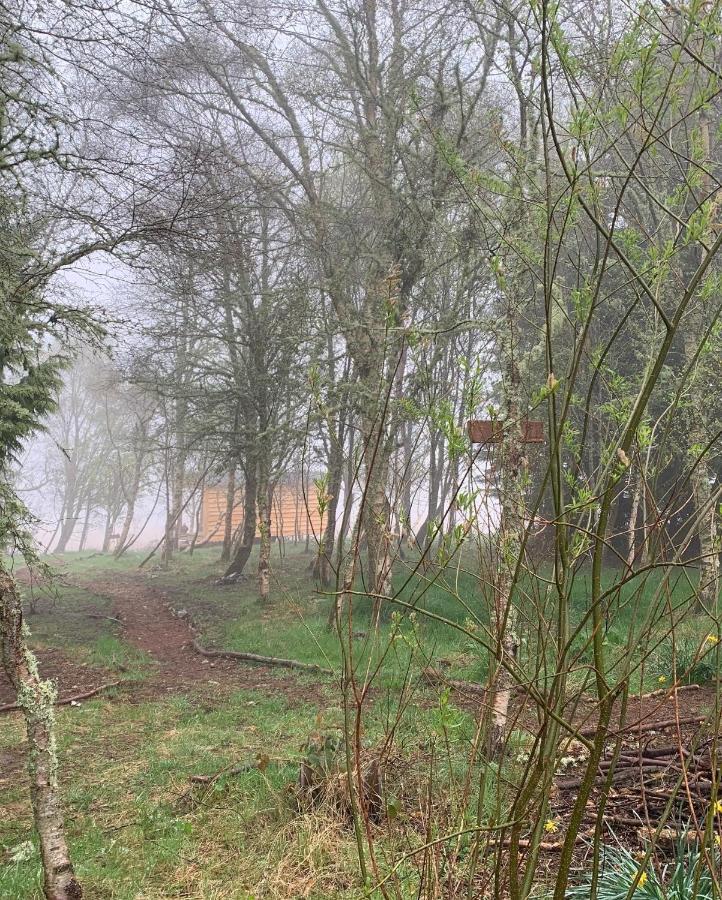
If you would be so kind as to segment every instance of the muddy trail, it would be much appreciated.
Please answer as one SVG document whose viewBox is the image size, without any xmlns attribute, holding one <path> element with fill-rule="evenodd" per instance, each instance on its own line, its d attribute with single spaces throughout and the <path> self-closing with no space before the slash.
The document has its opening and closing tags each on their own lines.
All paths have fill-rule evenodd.
<svg viewBox="0 0 722 900">
<path fill-rule="evenodd" d="M 323 703 L 323 686 L 270 666 L 253 665 L 220 658 L 207 659 L 193 649 L 194 633 L 187 619 L 174 614 L 171 594 L 146 584 L 142 576 L 124 574 L 106 578 L 74 579 L 72 584 L 111 600 L 113 622 L 109 629 L 129 645 L 146 654 L 149 665 L 144 678 L 140 680 L 125 678 L 122 666 L 112 670 L 79 662 L 61 648 L 39 648 L 37 653 L 41 675 L 56 682 L 60 699 L 87 692 L 103 685 L 119 680 L 117 691 L 125 701 L 135 702 L 169 695 L 195 693 L 212 702 L 233 689 L 266 691 L 275 695 L 281 694 L 292 703 Z M 0 668 L 0 705 L 15 702 L 14 691 Z"/>
</svg>

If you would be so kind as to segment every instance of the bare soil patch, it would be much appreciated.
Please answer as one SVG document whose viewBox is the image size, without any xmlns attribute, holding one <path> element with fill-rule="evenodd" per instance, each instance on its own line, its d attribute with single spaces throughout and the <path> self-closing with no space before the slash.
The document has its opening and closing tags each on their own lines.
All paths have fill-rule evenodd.
<svg viewBox="0 0 722 900">
<path fill-rule="evenodd" d="M 56 681 L 59 698 L 82 693 L 91 690 L 114 679 L 108 670 L 73 660 L 70 655 L 57 648 L 40 648 L 35 651 L 37 656 L 42 677 Z M 15 702 L 16 698 L 14 689 L 7 679 L 4 670 L 0 667 L 0 706 Z"/>
<path fill-rule="evenodd" d="M 148 586 L 141 576 L 125 575 L 120 577 L 82 582 L 82 586 L 96 594 L 110 598 L 113 603 L 113 616 L 122 622 L 122 635 L 125 641 L 148 654 L 154 664 L 154 671 L 138 688 L 138 697 L 187 692 L 201 687 L 205 693 L 216 694 L 229 687 L 281 693 L 292 703 L 323 703 L 322 685 L 302 684 L 293 676 L 279 677 L 278 670 L 271 667 L 246 665 L 223 658 L 208 659 L 197 653 L 192 646 L 194 634 L 187 620 L 176 616 L 172 608 L 172 596 L 167 592 Z"/>
<path fill-rule="evenodd" d="M 323 684 L 302 683 L 292 675 L 279 676 L 279 669 L 266 666 L 245 664 L 222 658 L 208 659 L 197 653 L 192 646 L 194 634 L 187 620 L 174 615 L 170 593 L 145 585 L 142 576 L 116 575 L 111 578 L 74 581 L 78 586 L 110 599 L 113 605 L 112 615 L 120 622 L 120 635 L 124 641 L 147 654 L 151 662 L 151 671 L 144 679 L 123 685 L 123 699 L 132 702 L 181 693 L 200 693 L 206 699 L 214 698 L 233 689 L 259 690 L 282 695 L 289 703 L 324 703 Z M 70 654 L 57 648 L 38 648 L 37 653 L 41 675 L 56 682 L 60 699 L 82 693 L 117 679 L 118 673 L 74 660 Z M 15 691 L 0 668 L 0 705 L 15 702 Z"/>
</svg>

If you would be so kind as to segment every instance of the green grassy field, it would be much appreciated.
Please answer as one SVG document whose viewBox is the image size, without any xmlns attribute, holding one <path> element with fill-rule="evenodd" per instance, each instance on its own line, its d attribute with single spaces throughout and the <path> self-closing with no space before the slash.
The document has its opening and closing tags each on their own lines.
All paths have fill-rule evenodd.
<svg viewBox="0 0 722 900">
<path fill-rule="evenodd" d="M 131 683 L 77 705 L 57 708 L 61 774 L 73 857 L 88 898 L 308 898 L 381 896 L 360 883 L 353 831 L 347 816 L 326 804 L 300 808 L 296 786 L 309 741 L 341 734 L 344 718 L 336 680 L 301 674 L 269 675 L 265 689 L 245 688 L 237 682 L 211 690 L 203 683 L 161 695 L 154 694 L 154 660 L 127 641 L 122 627 L 112 620 L 112 604 L 92 583 L 101 578 L 127 579 L 165 591 L 174 608 L 188 610 L 206 646 L 292 658 L 341 670 L 338 638 L 326 629 L 330 597 L 316 589 L 308 574 L 308 557 L 295 551 L 274 559 L 273 596 L 266 607 L 257 602 L 253 576 L 231 586 L 217 585 L 218 551 L 213 548 L 178 557 L 167 571 L 151 565 L 138 574 L 139 553 L 116 561 L 94 554 L 70 554 L 55 562 L 62 574 L 52 592 L 37 596 L 29 618 L 33 647 L 59 649 L 79 665 Z M 352 639 L 359 678 L 384 654 L 364 721 L 364 744 L 374 746 L 394 730 L 385 798 L 395 812 L 377 831 L 381 859 L 390 862 L 428 838 L 425 807 L 430 759 L 434 762 L 433 790 L 440 796 L 433 821 L 436 834 L 468 824 L 476 816 L 476 781 L 465 787 L 465 763 L 476 728 L 473 705 L 458 706 L 454 695 L 424 686 L 416 676 L 431 661 L 458 679 L 481 680 L 486 672 L 486 657 L 472 636 L 489 621 L 476 577 L 453 569 L 433 582 L 399 568 L 394 583 L 406 603 L 419 607 L 416 616 L 384 623 L 377 639 L 370 638 L 368 601 L 359 600 L 353 626 L 359 637 Z M 22 723 L 18 713 L 0 718 L 0 899 L 41 898 L 39 859 L 31 822 L 24 767 Z M 673 585 L 660 591 L 658 578 L 650 579 L 640 592 L 629 586 L 608 610 L 610 661 L 648 617 L 658 644 L 643 678 L 646 687 L 655 686 L 666 665 L 665 610 L 688 608 L 689 581 L 683 571 Z M 396 868 L 394 881 L 397 897 L 416 897 L 419 871 L 411 859 Z M 699 647 L 714 625 L 697 615 L 679 626 L 692 645 Z M 583 616 L 588 587 L 582 574 L 571 598 L 576 622 Z M 545 609 L 549 599 L 529 589 L 527 618 Z M 207 784 L 191 783 L 190 776 L 222 774 Z M 423 610 L 450 621 L 450 625 L 424 616 Z M 248 769 L 233 775 L 227 771 L 241 763 Z"/>
</svg>

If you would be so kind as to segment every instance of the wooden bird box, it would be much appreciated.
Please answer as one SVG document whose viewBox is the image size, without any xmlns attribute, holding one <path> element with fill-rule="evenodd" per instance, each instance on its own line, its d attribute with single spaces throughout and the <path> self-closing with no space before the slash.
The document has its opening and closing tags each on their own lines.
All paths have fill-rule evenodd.
<svg viewBox="0 0 722 900">
<path fill-rule="evenodd" d="M 467 425 L 470 442 L 483 444 L 500 442 L 503 434 L 503 423 L 497 420 L 470 420 Z M 522 439 L 524 443 L 542 443 L 544 439 L 543 421 L 522 420 Z"/>
</svg>

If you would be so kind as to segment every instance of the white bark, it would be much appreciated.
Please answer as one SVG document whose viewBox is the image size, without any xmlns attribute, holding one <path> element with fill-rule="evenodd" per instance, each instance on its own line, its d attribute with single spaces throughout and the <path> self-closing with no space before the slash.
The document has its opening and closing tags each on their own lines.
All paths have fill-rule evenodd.
<svg viewBox="0 0 722 900">
<path fill-rule="evenodd" d="M 47 900 L 79 900 L 83 895 L 82 887 L 75 876 L 65 836 L 64 821 L 58 781 L 58 764 L 55 739 L 54 708 L 56 693 L 54 684 L 40 678 L 35 657 L 27 646 L 21 601 L 14 581 L 6 572 L 0 572 L 0 640 L 4 669 L 17 694 L 17 701 L 24 714 L 29 747 L 28 766 L 33 817 L 39 839 L 44 878 L 44 892 Z"/>
</svg>

